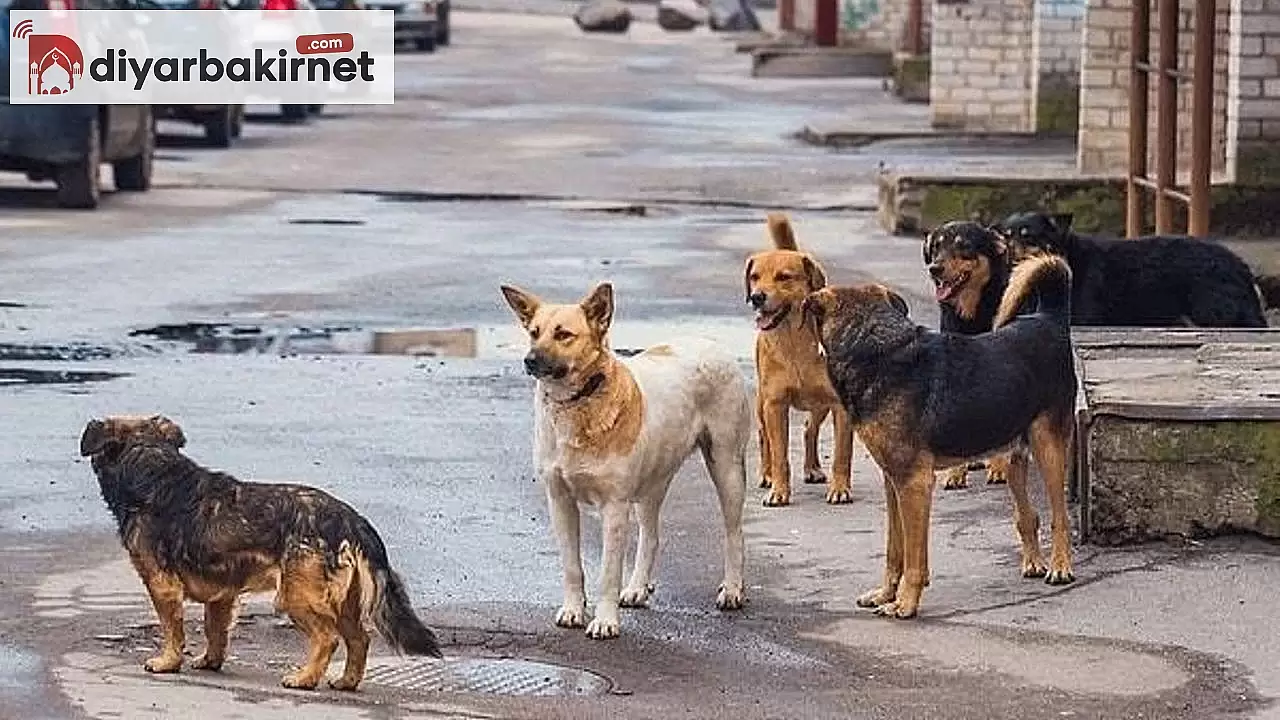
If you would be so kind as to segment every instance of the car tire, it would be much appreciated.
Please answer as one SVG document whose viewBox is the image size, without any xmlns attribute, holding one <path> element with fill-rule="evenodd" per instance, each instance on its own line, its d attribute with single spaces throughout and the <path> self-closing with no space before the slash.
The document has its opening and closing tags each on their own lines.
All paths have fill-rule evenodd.
<svg viewBox="0 0 1280 720">
<path fill-rule="evenodd" d="M 436 47 L 436 40 L 434 35 L 430 35 L 426 36 L 422 36 L 416 40 L 416 46 L 419 51 L 429 53 L 434 52 Z"/>
<path fill-rule="evenodd" d="M 450 45 L 451 36 L 450 29 L 450 3 L 447 1 L 439 5 L 437 13 L 437 30 L 435 42 L 437 46 L 446 46 Z"/>
<path fill-rule="evenodd" d="M 204 123 L 204 129 L 205 137 L 209 144 L 215 147 L 224 148 L 230 147 L 235 136 L 234 125 L 234 111 L 231 106 L 227 106 L 220 112 L 206 119 Z"/>
<path fill-rule="evenodd" d="M 281 106 L 282 115 L 285 120 L 296 123 L 305 122 L 308 118 L 309 114 L 307 105 L 295 104 L 287 104 Z"/>
<path fill-rule="evenodd" d="M 118 191 L 131 192 L 144 192 L 150 189 L 152 180 L 155 144 L 155 117 L 149 117 L 145 124 L 143 148 L 139 154 L 113 163 L 113 177 L 115 186 Z"/>
<path fill-rule="evenodd" d="M 318 117 L 323 113 L 325 105 L 321 104 L 314 104 L 308 106 L 308 112 L 312 115 Z"/>
<path fill-rule="evenodd" d="M 82 160 L 57 167 L 54 176 L 57 187 L 57 202 L 63 208 L 92 209 L 97 208 L 100 197 L 100 188 L 101 140 L 99 130 L 99 121 L 96 115 L 90 119 L 88 130 L 88 146 L 85 156 Z"/>
</svg>

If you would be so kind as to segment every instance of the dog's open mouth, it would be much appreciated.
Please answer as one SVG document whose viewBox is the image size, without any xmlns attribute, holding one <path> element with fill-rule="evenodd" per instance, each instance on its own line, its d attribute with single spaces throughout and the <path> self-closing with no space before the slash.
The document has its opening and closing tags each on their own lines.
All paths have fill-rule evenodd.
<svg viewBox="0 0 1280 720">
<path fill-rule="evenodd" d="M 945 302 L 953 298 L 967 282 L 970 276 L 966 271 L 952 278 L 946 279 L 940 279 L 936 281 L 935 295 L 937 302 Z"/>
<path fill-rule="evenodd" d="M 758 330 L 763 331 L 771 330 L 777 327 L 787 316 L 791 309 L 790 304 L 784 304 L 770 311 L 762 309 L 756 312 L 755 320 Z"/>
</svg>

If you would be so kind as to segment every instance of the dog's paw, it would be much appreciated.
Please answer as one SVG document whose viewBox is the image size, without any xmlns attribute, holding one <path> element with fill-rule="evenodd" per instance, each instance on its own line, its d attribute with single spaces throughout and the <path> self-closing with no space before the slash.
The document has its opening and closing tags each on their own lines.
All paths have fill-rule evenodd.
<svg viewBox="0 0 1280 720">
<path fill-rule="evenodd" d="M 1008 476 L 1009 470 L 1007 464 L 992 464 L 987 466 L 986 475 L 986 483 L 989 485 L 1004 485 L 1008 483 Z"/>
<path fill-rule="evenodd" d="M 580 628 L 586 626 L 586 611 L 584 605 L 565 605 L 560 608 L 555 618 L 555 625 L 564 628 Z"/>
<path fill-rule="evenodd" d="M 618 637 L 620 623 L 617 618 L 610 618 L 598 616 L 587 625 L 585 632 L 587 636 L 593 639 L 610 639 Z"/>
<path fill-rule="evenodd" d="M 206 652 L 193 660 L 191 664 L 191 668 L 199 670 L 220 671 L 223 662 L 223 658 L 210 658 Z"/>
<path fill-rule="evenodd" d="M 917 613 L 917 608 L 901 602 L 895 601 L 880 605 L 875 608 L 875 613 L 880 616 L 898 619 L 909 619 L 915 617 Z"/>
<path fill-rule="evenodd" d="M 771 487 L 772 483 L 770 482 L 768 478 L 761 476 L 758 487 L 763 488 L 767 488 Z"/>
<path fill-rule="evenodd" d="M 827 475 L 820 469 L 814 469 L 806 472 L 804 479 L 805 484 L 825 484 L 827 481 Z"/>
<path fill-rule="evenodd" d="M 778 507 L 790 505 L 790 493 L 789 489 L 772 489 L 763 501 L 763 505 L 767 507 Z"/>
<path fill-rule="evenodd" d="M 833 488 L 828 491 L 826 495 L 826 502 L 829 504 L 847 504 L 853 501 L 850 488 L 844 487 L 842 488 Z"/>
<path fill-rule="evenodd" d="M 893 601 L 896 595 L 895 589 L 878 587 L 865 593 L 855 599 L 855 603 L 858 607 L 865 608 L 878 608 Z"/>
<path fill-rule="evenodd" d="M 1048 572 L 1048 568 L 1044 561 L 1038 558 L 1023 560 L 1021 568 L 1022 578 L 1040 578 L 1045 577 Z"/>
<path fill-rule="evenodd" d="M 182 663 L 182 659 L 181 655 L 160 655 L 149 659 L 144 662 L 144 668 L 147 672 L 157 674 L 172 673 L 177 672 L 180 668 Z"/>
<path fill-rule="evenodd" d="M 314 690 L 319 682 L 319 678 L 312 678 L 301 670 L 284 676 L 281 681 L 282 686 L 289 689 Z"/>
<path fill-rule="evenodd" d="M 968 472 L 967 468 L 962 467 L 953 469 L 947 472 L 945 478 L 943 485 L 943 490 L 951 490 L 968 488 Z"/>
<path fill-rule="evenodd" d="M 345 676 L 341 677 L 328 682 L 329 687 L 337 691 L 350 692 L 354 692 L 360 683 L 360 679 L 351 680 Z"/>
<path fill-rule="evenodd" d="M 743 588 L 739 585 L 732 589 L 723 584 L 719 588 L 715 606 L 722 611 L 732 611 L 742 609 L 746 601 L 745 594 Z"/>
<path fill-rule="evenodd" d="M 635 608 L 646 607 L 649 599 L 654 590 L 654 585 L 651 584 L 633 588 L 625 588 L 620 592 L 619 603 L 621 607 Z"/>
<path fill-rule="evenodd" d="M 1075 582 L 1075 577 L 1070 567 L 1064 568 L 1054 568 L 1045 575 L 1045 583 L 1051 585 L 1065 585 Z"/>
</svg>

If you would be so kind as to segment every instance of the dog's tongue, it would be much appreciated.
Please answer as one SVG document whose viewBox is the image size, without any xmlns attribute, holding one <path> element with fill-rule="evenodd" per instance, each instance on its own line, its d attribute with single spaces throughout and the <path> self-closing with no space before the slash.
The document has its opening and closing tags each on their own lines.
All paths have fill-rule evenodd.
<svg viewBox="0 0 1280 720">
<path fill-rule="evenodd" d="M 954 293 L 955 289 L 953 285 L 947 284 L 939 284 L 935 290 L 935 296 L 937 301 L 944 302 L 950 298 Z"/>
<path fill-rule="evenodd" d="M 765 330 L 774 316 L 763 313 L 757 313 L 755 317 L 755 323 L 758 330 Z"/>
</svg>

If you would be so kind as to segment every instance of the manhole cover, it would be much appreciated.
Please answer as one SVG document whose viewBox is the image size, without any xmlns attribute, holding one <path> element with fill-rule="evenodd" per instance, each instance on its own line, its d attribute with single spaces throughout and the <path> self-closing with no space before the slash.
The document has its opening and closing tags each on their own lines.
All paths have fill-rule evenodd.
<svg viewBox="0 0 1280 720">
<path fill-rule="evenodd" d="M 593 696 L 607 694 L 613 685 L 607 678 L 585 670 L 545 663 L 512 659 L 465 659 L 447 660 L 400 659 L 369 663 L 365 682 L 400 689 L 428 692 L 466 692 L 513 696 Z"/>
</svg>

